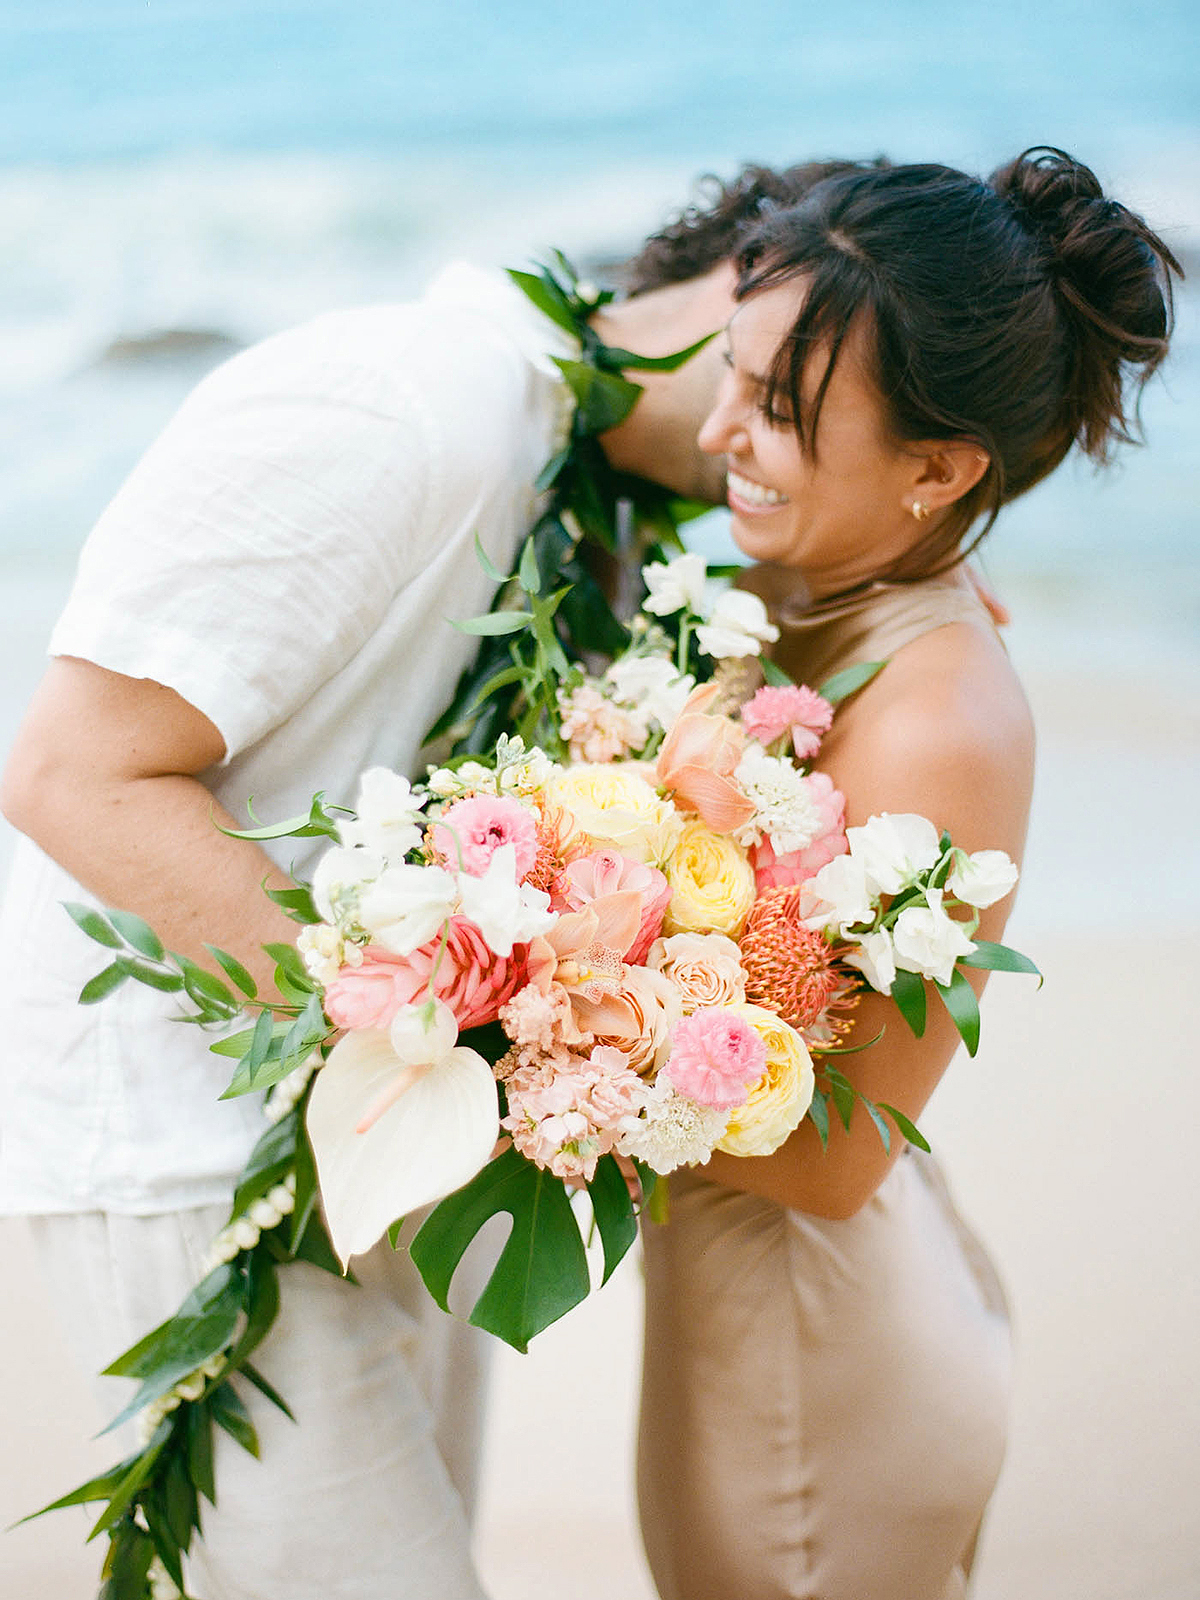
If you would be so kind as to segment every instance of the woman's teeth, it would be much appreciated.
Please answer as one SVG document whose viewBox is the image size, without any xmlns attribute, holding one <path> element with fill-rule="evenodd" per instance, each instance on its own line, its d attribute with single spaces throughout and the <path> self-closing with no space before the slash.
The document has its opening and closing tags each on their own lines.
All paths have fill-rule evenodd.
<svg viewBox="0 0 1200 1600">
<path fill-rule="evenodd" d="M 787 503 L 787 497 L 775 490 L 771 489 L 745 478 L 730 469 L 727 473 L 727 484 L 729 489 L 740 499 L 756 505 L 777 505 Z"/>
</svg>

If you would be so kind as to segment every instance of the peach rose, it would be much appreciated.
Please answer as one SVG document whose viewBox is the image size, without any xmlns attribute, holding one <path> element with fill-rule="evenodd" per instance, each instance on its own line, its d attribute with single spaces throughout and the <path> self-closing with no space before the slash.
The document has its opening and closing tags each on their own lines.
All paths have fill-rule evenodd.
<svg viewBox="0 0 1200 1600">
<path fill-rule="evenodd" d="M 682 1017 L 682 1005 L 677 987 L 662 974 L 645 967 L 626 967 L 618 992 L 591 1001 L 575 996 L 572 1001 L 579 1025 L 593 1035 L 597 1045 L 611 1046 L 624 1052 L 633 1071 L 644 1077 L 652 1075 L 667 1059 L 671 1049 L 670 1030 Z"/>
<path fill-rule="evenodd" d="M 679 933 L 656 941 L 651 947 L 647 964 L 670 979 L 679 991 L 685 1016 L 698 1008 L 724 1007 L 745 1000 L 747 975 L 741 963 L 739 947 L 730 939 L 720 934 Z"/>
</svg>

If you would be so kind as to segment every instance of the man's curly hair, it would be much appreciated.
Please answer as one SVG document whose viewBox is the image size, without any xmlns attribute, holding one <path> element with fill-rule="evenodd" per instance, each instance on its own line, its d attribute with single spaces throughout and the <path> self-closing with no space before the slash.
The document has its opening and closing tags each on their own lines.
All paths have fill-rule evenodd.
<svg viewBox="0 0 1200 1600">
<path fill-rule="evenodd" d="M 865 166 L 882 167 L 888 164 L 881 158 L 868 164 L 834 159 L 802 163 L 780 170 L 748 163 L 728 184 L 710 173 L 699 180 L 701 197 L 666 227 L 649 238 L 637 255 L 621 269 L 620 279 L 630 295 L 699 277 L 723 260 L 736 256 L 743 233 L 770 211 L 798 203 L 818 182 Z"/>
</svg>

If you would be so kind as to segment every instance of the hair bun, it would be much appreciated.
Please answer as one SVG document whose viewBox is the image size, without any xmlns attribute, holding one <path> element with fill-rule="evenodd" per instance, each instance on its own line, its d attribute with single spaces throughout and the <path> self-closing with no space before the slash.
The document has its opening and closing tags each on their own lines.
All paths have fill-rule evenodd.
<svg viewBox="0 0 1200 1600">
<path fill-rule="evenodd" d="M 1043 245 L 1048 270 L 1073 335 L 1075 414 L 1067 422 L 1090 455 L 1103 458 L 1111 441 L 1132 438 L 1132 422 L 1121 402 L 1124 372 L 1135 369 L 1141 386 L 1166 355 L 1173 319 L 1170 273 L 1183 274 L 1172 253 L 1140 217 L 1118 202 L 1108 199 L 1093 171 L 1055 146 L 1030 147 L 992 175 L 989 186 L 1012 207 L 1021 224 Z"/>
</svg>

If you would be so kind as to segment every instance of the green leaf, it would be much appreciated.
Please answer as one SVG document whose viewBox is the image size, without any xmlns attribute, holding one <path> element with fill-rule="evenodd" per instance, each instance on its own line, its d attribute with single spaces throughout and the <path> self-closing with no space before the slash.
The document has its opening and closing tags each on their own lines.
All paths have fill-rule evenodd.
<svg viewBox="0 0 1200 1600">
<path fill-rule="evenodd" d="M 173 1451 L 169 1456 L 162 1482 L 162 1494 L 163 1508 L 170 1533 L 179 1550 L 186 1550 L 190 1542 L 191 1533 L 197 1519 L 197 1492 L 189 1477 L 184 1452 Z"/>
<path fill-rule="evenodd" d="M 293 1168 L 299 1134 L 298 1117 L 290 1113 L 267 1129 L 255 1145 L 241 1174 L 231 1207 L 231 1219 L 244 1213 L 253 1202 L 283 1180 Z"/>
<path fill-rule="evenodd" d="M 102 1574 L 103 1581 L 98 1593 L 98 1600 L 145 1600 L 148 1595 L 148 1573 L 155 1552 L 153 1542 L 148 1534 L 131 1519 L 127 1519 L 112 1535 Z"/>
<path fill-rule="evenodd" d="M 311 1210 L 305 1230 L 291 1250 L 293 1259 L 305 1261 L 335 1277 L 341 1278 L 350 1283 L 355 1281 L 351 1274 L 345 1272 L 330 1243 L 319 1209 L 315 1207 Z"/>
<path fill-rule="evenodd" d="M 553 357 L 554 364 L 559 368 L 577 400 L 576 427 L 587 435 L 600 434 L 615 426 L 628 415 L 642 392 L 641 387 L 613 372 L 606 372 L 584 362 Z"/>
<path fill-rule="evenodd" d="M 182 1552 L 172 1532 L 166 1509 L 164 1482 L 151 1485 L 140 1497 L 139 1504 L 156 1551 L 163 1565 L 179 1589 L 183 1591 Z"/>
<path fill-rule="evenodd" d="M 341 806 L 325 807 L 324 792 L 320 791 L 313 796 L 308 814 L 290 818 L 278 823 L 245 830 L 227 829 L 213 819 L 219 831 L 230 837 L 252 841 L 271 840 L 284 837 L 338 837 L 336 819 L 332 816 L 333 811 L 349 814 L 349 808 Z M 247 808 L 253 817 L 252 806 L 248 804 Z"/>
<path fill-rule="evenodd" d="M 198 1492 L 211 1503 L 215 1504 L 215 1486 L 213 1464 L 212 1416 L 208 1402 L 189 1405 L 186 1418 L 187 1436 L 186 1444 L 188 1473 Z"/>
<path fill-rule="evenodd" d="M 131 975 L 119 962 L 114 962 L 85 983 L 78 996 L 78 1004 L 88 1005 L 100 1002 L 113 992 Z"/>
<path fill-rule="evenodd" d="M 118 966 L 131 978 L 149 987 L 162 992 L 177 992 L 184 988 L 184 980 L 181 974 L 162 970 L 145 964 L 132 957 L 122 955 L 117 957 L 114 964 Z"/>
<path fill-rule="evenodd" d="M 401 1217 L 388 1226 L 387 1235 L 389 1245 L 393 1252 L 397 1251 L 400 1247 L 400 1241 L 405 1219 Z"/>
<path fill-rule="evenodd" d="M 205 1360 L 224 1351 L 232 1343 L 244 1309 L 246 1294 L 245 1279 L 232 1263 L 224 1263 L 207 1276 L 184 1300 L 177 1313 L 105 1369 L 105 1375 L 139 1377 L 144 1380 L 133 1399 L 103 1432 L 112 1431 L 148 1403 L 167 1393 L 179 1380 L 189 1375 Z"/>
<path fill-rule="evenodd" d="M 547 317 L 573 336 L 578 337 L 577 323 L 569 303 L 556 284 L 541 277 L 514 269 L 508 269 L 509 277 Z"/>
<path fill-rule="evenodd" d="M 88 1542 L 122 1521 L 137 1496 L 156 1468 L 159 1459 L 171 1438 L 172 1425 L 169 1419 L 162 1422 L 146 1446 L 137 1456 L 130 1458 L 127 1471 L 115 1490 L 107 1507 L 93 1526 L 88 1536 Z"/>
<path fill-rule="evenodd" d="M 74 902 L 62 902 L 64 908 L 82 932 L 95 942 L 112 949 L 120 948 L 122 942 L 105 917 L 93 907 Z"/>
<path fill-rule="evenodd" d="M 590 1287 L 586 1253 L 563 1182 L 510 1148 L 489 1163 L 470 1183 L 435 1207 L 411 1243 L 410 1253 L 434 1299 L 446 1310 L 451 1279 L 469 1243 L 489 1218 L 503 1211 L 512 1216 L 512 1228 L 496 1267 L 468 1319 L 524 1353 L 532 1337 L 587 1297 Z"/>
<path fill-rule="evenodd" d="M 237 1341 L 230 1354 L 230 1366 L 235 1369 L 256 1349 L 271 1328 L 278 1313 L 279 1293 L 276 1266 L 264 1250 L 255 1250 L 250 1259 L 247 1276 L 246 1320 Z"/>
<path fill-rule="evenodd" d="M 815 1127 L 823 1149 L 827 1149 L 830 1128 L 827 1096 L 821 1090 L 815 1090 L 807 1114 Z"/>
<path fill-rule="evenodd" d="M 794 686 L 794 681 L 791 676 L 765 655 L 760 658 L 760 662 L 766 683 L 771 686 L 788 687 Z"/>
<path fill-rule="evenodd" d="M 108 1471 L 93 1478 L 49 1504 L 21 1518 L 15 1527 L 57 1510 L 109 1500 L 140 1456 L 139 1452 L 122 1461 Z"/>
<path fill-rule="evenodd" d="M 854 1105 L 857 1097 L 857 1091 L 843 1075 L 835 1070 L 827 1067 L 824 1072 L 829 1085 L 829 1095 L 845 1131 L 850 1132 Z"/>
<path fill-rule="evenodd" d="M 998 943 L 980 940 L 975 942 L 975 948 L 972 954 L 958 958 L 958 965 L 981 969 L 1021 973 L 1038 976 L 1040 987 L 1044 979 L 1040 971 L 1030 959 L 1010 947 Z"/>
<path fill-rule="evenodd" d="M 952 973 L 949 985 L 935 985 L 965 1045 L 969 1055 L 973 1057 L 977 1052 L 980 1033 L 980 1014 L 976 996 L 965 976 L 956 968 Z"/>
<path fill-rule="evenodd" d="M 668 372 L 676 370 L 709 344 L 716 335 L 715 331 L 686 348 L 664 356 L 652 357 L 640 355 L 620 347 L 603 346 L 603 357 L 605 365 L 612 364 L 623 369 Z"/>
<path fill-rule="evenodd" d="M 531 613 L 501 610 L 464 620 L 448 619 L 455 628 L 464 633 L 482 637 L 490 637 L 513 634 L 523 630 L 531 621 Z"/>
<path fill-rule="evenodd" d="M 571 458 L 571 449 L 567 447 L 552 456 L 541 470 L 534 482 L 534 488 L 536 492 L 541 493 L 550 488 Z"/>
<path fill-rule="evenodd" d="M 602 1283 L 606 1282 L 637 1236 L 637 1219 L 625 1179 L 617 1162 L 611 1154 L 607 1154 L 598 1161 L 594 1176 L 588 1186 L 595 1221 L 602 1240 L 604 1260 Z"/>
<path fill-rule="evenodd" d="M 249 1453 L 257 1459 L 259 1455 L 259 1444 L 256 1432 L 244 1405 L 229 1384 L 224 1384 L 213 1391 L 209 1402 L 215 1423 Z"/>
<path fill-rule="evenodd" d="M 248 1361 L 243 1361 L 239 1368 L 242 1377 L 248 1381 L 295 1424 L 296 1417 L 282 1396 L 257 1368 Z"/>
<path fill-rule="evenodd" d="M 892 1136 L 891 1131 L 876 1105 L 864 1095 L 859 1096 L 879 1134 L 885 1153 L 890 1153 Z"/>
<path fill-rule="evenodd" d="M 110 910 L 108 914 L 113 927 L 130 946 L 152 961 L 160 961 L 164 954 L 163 944 L 152 928 L 140 917 L 130 912 Z"/>
<path fill-rule="evenodd" d="M 308 973 L 298 949 L 294 944 L 279 942 L 272 942 L 261 947 L 277 964 L 276 980 L 278 984 L 281 974 L 292 988 L 301 991 L 304 997 L 315 992 L 314 982 Z"/>
<path fill-rule="evenodd" d="M 269 899 L 283 910 L 292 920 L 304 925 L 318 924 L 322 920 L 316 909 L 309 886 L 300 883 L 291 889 L 281 890 L 268 887 L 264 884 L 264 891 Z"/>
<path fill-rule="evenodd" d="M 480 565 L 488 577 L 497 584 L 504 584 L 510 581 L 511 575 L 502 573 L 493 563 L 481 541 L 477 530 L 474 537 L 475 552 Z"/>
<path fill-rule="evenodd" d="M 535 544 L 532 539 L 527 539 L 521 553 L 518 572 L 518 580 L 522 589 L 531 596 L 537 596 L 541 591 L 542 582 L 539 570 Z"/>
<path fill-rule="evenodd" d="M 275 1024 L 272 1014 L 264 1009 L 258 1016 L 252 1034 L 250 1047 L 246 1059 L 247 1074 L 252 1082 L 267 1058 L 275 1038 Z M 289 1026 L 288 1035 L 293 1030 Z"/>
<path fill-rule="evenodd" d="M 233 956 L 220 948 L 210 944 L 204 944 L 206 948 L 237 988 L 249 999 L 255 999 L 257 995 L 257 985 L 247 969 Z"/>
<path fill-rule="evenodd" d="M 236 1058 L 240 1058 L 247 1053 L 255 1032 L 255 1027 L 250 1027 L 212 1042 L 209 1046 L 210 1053 Z M 291 1018 L 277 1021 L 272 1024 L 274 1037 L 281 1039 L 291 1028 Z M 271 1014 L 264 1011 L 265 1016 Z"/>
<path fill-rule="evenodd" d="M 856 664 L 835 674 L 820 687 L 818 693 L 832 705 L 836 706 L 870 682 L 887 664 L 886 660 Z"/>
<path fill-rule="evenodd" d="M 296 1177 L 295 1206 L 291 1215 L 288 1247 L 290 1253 L 294 1255 L 314 1212 L 319 1196 L 314 1159 L 304 1125 L 303 1114 L 307 1099 L 303 1098 L 284 1121 L 294 1120 L 297 1132 L 292 1169 Z"/>
<path fill-rule="evenodd" d="M 208 1001 L 227 1010 L 232 1017 L 240 1010 L 240 1003 L 225 983 L 186 956 L 171 951 L 171 957 L 178 965 L 183 977 L 185 991 L 198 1005 Z"/>
<path fill-rule="evenodd" d="M 294 1065 L 300 1065 L 325 1038 L 334 1030 L 324 1014 L 320 995 L 312 993 L 280 1045 L 280 1056 Z"/>
<path fill-rule="evenodd" d="M 889 1103 L 878 1102 L 879 1110 L 886 1112 L 893 1120 L 906 1140 L 927 1153 L 931 1153 L 931 1147 L 915 1123 Z"/>
<path fill-rule="evenodd" d="M 924 981 L 916 974 L 898 968 L 890 993 L 914 1037 L 922 1038 L 926 1025 L 926 995 Z"/>
</svg>

